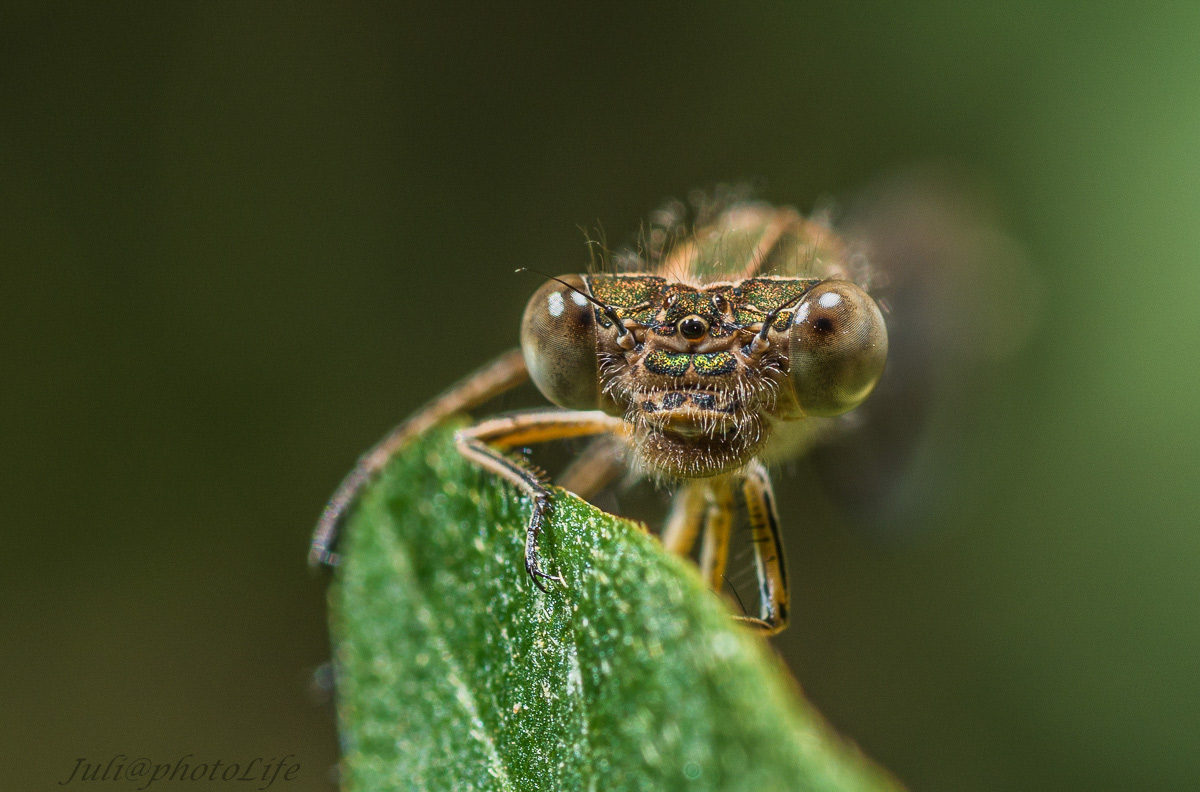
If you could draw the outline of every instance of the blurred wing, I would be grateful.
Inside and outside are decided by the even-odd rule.
[[[919,532],[937,505],[946,470],[961,469],[960,428],[971,419],[971,399],[984,368],[1014,353],[1026,343],[1036,323],[1041,292],[1032,269],[1016,244],[1002,232],[978,185],[950,169],[928,167],[908,172],[873,186],[848,212],[841,226],[856,251],[851,260],[870,270],[855,279],[866,282],[884,310],[889,334],[889,357],[883,378],[865,404],[843,418],[846,430],[813,451],[810,458],[816,474],[831,499],[868,532],[895,537]]]

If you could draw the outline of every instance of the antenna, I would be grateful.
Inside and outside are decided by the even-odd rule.
[[[529,272],[540,275],[550,280],[556,281],[600,308],[605,315],[614,323],[618,331],[618,337],[624,337],[629,331],[624,325],[621,318],[614,309],[557,277],[548,275],[532,268],[520,267],[513,272]]]
[[[769,312],[763,322],[763,325],[759,333],[756,337],[762,340],[762,342],[767,342],[769,330],[780,312],[805,298],[811,290],[811,287],[800,294]]]

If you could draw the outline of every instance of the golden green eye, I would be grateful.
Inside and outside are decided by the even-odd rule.
[[[532,380],[545,397],[558,406],[571,409],[597,409],[600,402],[595,310],[583,295],[567,287],[564,283],[586,294],[587,286],[579,275],[570,274],[549,281],[534,294],[527,305],[521,326],[521,345],[524,358]]]
[[[790,332],[789,355],[789,372],[798,401],[806,415],[834,416],[852,409],[867,397],[883,372],[887,354],[887,332],[878,306],[866,292],[851,282],[833,280],[818,284],[805,297],[796,310]]]

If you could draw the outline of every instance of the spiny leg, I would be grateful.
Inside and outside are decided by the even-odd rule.
[[[724,574],[727,562],[733,515],[733,494],[728,477],[717,477],[705,480],[706,488],[706,498],[704,522],[704,534],[701,547],[700,568],[702,576],[714,590],[719,592],[723,588]]]
[[[310,565],[337,565],[339,556],[335,549],[342,528],[363,489],[386,465],[390,459],[413,439],[455,413],[470,409],[524,382],[529,377],[520,349],[514,349],[506,353],[453,386],[394,429],[360,458],[353,469],[339,485],[323,512],[313,535],[309,556]]]
[[[537,542],[551,505],[551,493],[538,471],[524,461],[509,456],[504,452],[510,448],[536,443],[611,432],[624,432],[624,422],[600,411],[580,411],[544,410],[490,419],[456,433],[456,444],[459,451],[467,460],[511,482],[531,498],[533,509],[526,531],[525,554],[525,568],[534,583],[542,590],[546,590],[540,579],[562,581],[561,577],[543,572],[538,563]]]
[[[776,634],[786,627],[788,616],[788,590],[785,559],[769,475],[761,463],[754,459],[743,473],[741,484],[751,527],[756,570],[759,584],[760,617],[740,616],[736,618],[763,631],[767,635]]]
[[[662,545],[669,551],[680,556],[687,556],[691,551],[706,513],[707,496],[708,486],[701,480],[692,480],[684,483],[674,496],[669,514],[661,534]]]

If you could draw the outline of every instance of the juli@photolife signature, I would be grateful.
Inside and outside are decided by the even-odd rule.
[[[136,789],[143,790],[158,781],[199,781],[237,783],[244,784],[246,789],[266,790],[279,781],[284,782],[291,781],[299,774],[300,765],[293,753],[280,758],[250,757],[234,763],[219,759],[201,761],[192,754],[184,754],[173,761],[157,762],[144,756],[134,757],[118,754],[107,759],[93,760],[89,757],[79,757],[65,778],[56,782],[60,786],[78,782],[106,781],[139,784]]]

